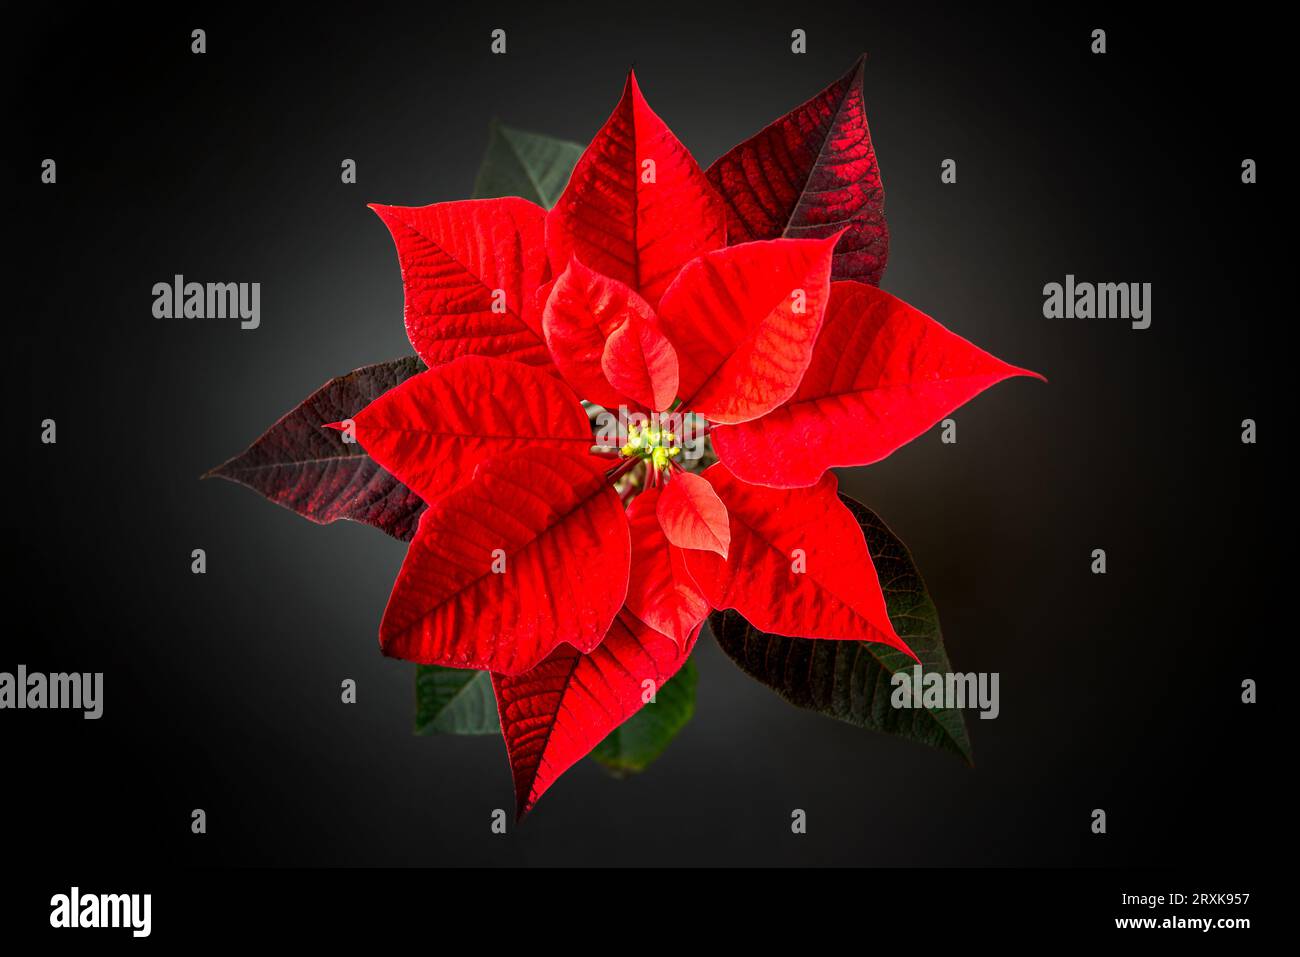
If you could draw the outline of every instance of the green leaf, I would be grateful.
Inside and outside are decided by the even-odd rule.
[[[494,120],[490,127],[488,148],[477,175],[473,193],[473,198],[522,197],[549,209],[558,199],[566,186],[573,168],[584,149],[578,144],[538,134],[520,131],[500,125]]]
[[[916,665],[906,654],[879,643],[791,638],[761,633],[734,610],[711,614],[709,624],[722,650],[747,673],[794,704],[866,729],[892,734],[955,753],[971,763],[971,750],[963,713],[955,709],[894,708],[891,704],[891,674]],[[840,495],[862,528],[895,629],[920,658],[924,673],[952,670],[943,643],[936,609],[906,547],[875,514],[858,502]]]
[[[416,671],[416,710],[415,733],[424,735],[441,734],[475,735],[499,733],[499,719],[489,672],[449,668],[433,665],[418,665]]]
[[[647,704],[605,738],[590,754],[595,760],[618,777],[642,771],[661,754],[694,714],[698,674],[692,657],[680,670],[659,689],[653,703]]]

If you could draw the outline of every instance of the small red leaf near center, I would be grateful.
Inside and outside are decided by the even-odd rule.
[[[666,411],[676,397],[678,385],[678,360],[674,348],[656,325],[633,315],[613,330],[605,344],[601,365],[607,380],[620,392],[637,403],[654,411]]]
[[[657,509],[657,517],[668,541],[680,548],[715,552],[726,559],[731,540],[731,534],[727,509],[708,481],[692,472],[677,472],[671,477],[659,498]]]
[[[676,396],[678,384],[678,360],[675,350],[659,329],[656,315],[644,298],[622,282],[597,273],[574,258],[554,282],[543,310],[542,327],[553,361],[568,383],[584,398],[613,410],[628,400],[654,412],[667,408]]]
[[[683,551],[666,538],[655,511],[663,488],[651,487],[634,498],[627,510],[633,550],[626,609],[651,627],[685,647],[688,638],[710,611],[708,603],[686,569]]]

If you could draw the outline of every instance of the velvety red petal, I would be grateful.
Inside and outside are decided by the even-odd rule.
[[[712,551],[726,559],[731,538],[727,509],[709,482],[700,476],[689,472],[677,472],[670,476],[658,499],[657,516],[666,538],[675,546],[684,549]]]
[[[699,632],[699,625],[683,647],[624,612],[614,621],[601,645],[588,655],[563,646],[534,670],[513,676],[498,674],[492,676],[501,724],[514,779],[518,816],[525,814],[566,770],[587,754],[612,731],[644,706],[650,691],[659,689],[688,660]]]
[[[631,545],[624,508],[604,475],[605,463],[589,456],[512,452],[483,462],[470,482],[430,506],[423,516],[392,593],[379,632],[384,654],[426,664],[483,669],[513,674],[531,670],[564,641],[586,652],[597,646],[626,598]]]
[[[683,646],[711,610],[707,601],[687,570],[682,550],[670,543],[661,528],[656,508],[662,492],[657,488],[651,488],[637,495],[628,508],[627,512],[632,541],[632,561],[626,605],[627,610],[648,625]]]
[[[726,201],[729,242],[735,243],[774,238],[823,238],[843,230],[835,251],[832,277],[878,284],[887,262],[889,236],[884,215],[884,190],[868,126],[863,94],[864,57],[845,75],[818,94],[728,152],[711,166],[706,175]]]
[[[588,416],[573,391],[552,374],[514,362],[477,356],[467,356],[417,375],[381,396],[354,417],[356,441],[378,462],[428,503],[469,480],[478,464],[496,455],[530,448],[540,456],[581,456],[594,444]]]
[[[683,264],[701,254],[725,245],[725,215],[722,202],[691,155],[646,103],[633,75],[629,73],[621,100],[576,165],[563,195],[546,216],[546,245],[557,272],[575,255],[586,265],[637,290],[653,307]]]
[[[795,395],[787,403],[757,421],[713,429],[712,440],[717,455],[737,477],[749,482],[779,487],[814,485],[828,467],[872,464],[919,435],[985,389],[1009,377],[1037,374],[1009,365],[963,339],[909,305],[877,288],[853,282],[836,282],[831,287],[830,303],[811,363]]]
[[[758,418],[792,397],[810,361],[814,344],[823,319],[829,290],[832,240],[776,240],[744,244],[707,254],[686,265],[665,294],[658,310],[661,326],[678,351],[683,407],[719,423],[736,423]]]
[[[781,490],[745,484],[719,463],[705,473],[727,508],[731,525],[731,545],[727,560],[707,551],[686,551],[685,556],[690,573],[714,608],[734,608],[760,631],[791,637],[878,641],[915,656],[895,631],[860,526],[837,496],[837,476],[829,472],[812,488]]]
[[[371,206],[387,225],[396,243],[405,291],[405,319],[408,336],[417,354],[432,368],[464,355],[486,355],[549,367],[550,357],[541,334],[540,310],[536,301],[537,287],[548,278],[549,266],[545,253],[545,210],[531,202],[514,197],[441,203],[418,208],[376,205]]]

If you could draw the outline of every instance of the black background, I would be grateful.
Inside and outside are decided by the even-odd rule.
[[[1281,163],[1270,164],[1279,30],[1251,12],[1226,22],[1139,16],[1095,7],[959,13],[919,4],[711,5],[632,4],[516,10],[496,3],[241,11],[213,5],[147,17],[11,10],[4,34],[8,317],[4,601],[0,670],[105,672],[105,714],[0,711],[6,852],[19,859],[95,864],[651,864],[1058,865],[1251,864],[1274,837],[1280,701],[1277,608],[1281,570],[1263,557],[1281,532],[1273,452],[1284,425],[1264,387],[1287,375],[1276,289],[1290,284],[1273,246]],[[958,444],[943,446],[934,430],[879,465],[841,476],[909,544],[938,604],[954,668],[1001,673],[1001,717],[969,721],[977,765],[792,709],[701,641],[698,714],[665,756],[639,779],[615,782],[588,761],[569,772],[519,830],[491,835],[490,813],[511,803],[509,770],[500,740],[413,737],[412,666],[380,656],[375,632],[404,548],[369,527],[313,525],[231,484],[198,480],[332,375],[405,353],[399,274],[388,233],[364,203],[420,204],[468,196],[491,120],[586,143],[613,106],[631,64],[650,102],[704,165],[840,75],[866,49],[868,112],[886,186],[892,248],[883,286],[1004,359],[1050,378],[1004,383],[957,413]],[[151,286],[178,273],[197,281],[262,282],[262,328],[243,333],[234,322],[153,319]],[[1153,324],[1042,318],[1042,286],[1069,273],[1087,281],[1153,282]],[[1244,677],[1263,680],[1261,705],[1240,704]],[[1240,443],[1242,418],[1261,420],[1261,445]],[[1242,158],[1260,160],[1262,184],[1240,183]],[[508,30],[509,54],[488,54],[492,28]],[[39,421],[57,419],[58,445],[39,444]],[[809,54],[789,53],[792,28],[808,30]],[[1089,53],[1092,28],[1108,30],[1109,53]],[[190,574],[192,548],[207,549],[208,575]],[[58,160],[58,185],[39,183],[43,158]],[[789,833],[794,807],[808,810],[808,835]],[[358,161],[358,185],[339,183],[343,158]],[[190,54],[192,28],[207,29],[208,54]],[[940,184],[940,161],[957,159],[958,184]],[[339,703],[342,679],[357,679],[359,703]],[[1091,809],[1107,810],[1109,834],[1090,833]],[[190,811],[207,810],[208,834],[190,834]],[[1089,573],[1095,547],[1107,549],[1109,574]]]

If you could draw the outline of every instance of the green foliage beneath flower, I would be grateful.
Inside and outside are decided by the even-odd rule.
[[[971,748],[963,714],[956,709],[894,708],[891,703],[891,675],[914,667],[915,662],[900,651],[880,643],[805,639],[763,634],[733,610],[711,614],[709,624],[720,646],[745,672],[793,704],[866,729],[891,734],[952,752],[971,763]],[[896,631],[920,658],[924,673],[951,671],[939,624],[937,610],[906,547],[873,511],[841,494],[862,529],[886,602],[888,613]]]
[[[418,665],[416,669],[416,705],[415,732],[422,735],[443,734],[473,735],[498,734],[500,729],[495,697],[488,672],[448,668],[434,665]]]
[[[558,200],[583,149],[579,144],[510,128],[493,121],[489,133],[488,147],[475,181],[473,197],[477,199],[516,196],[529,200],[549,209]]]
[[[654,703],[647,704],[605,738],[591,753],[591,757],[616,776],[642,771],[663,753],[670,743],[694,715],[698,673],[692,657],[678,672],[657,691]]]

